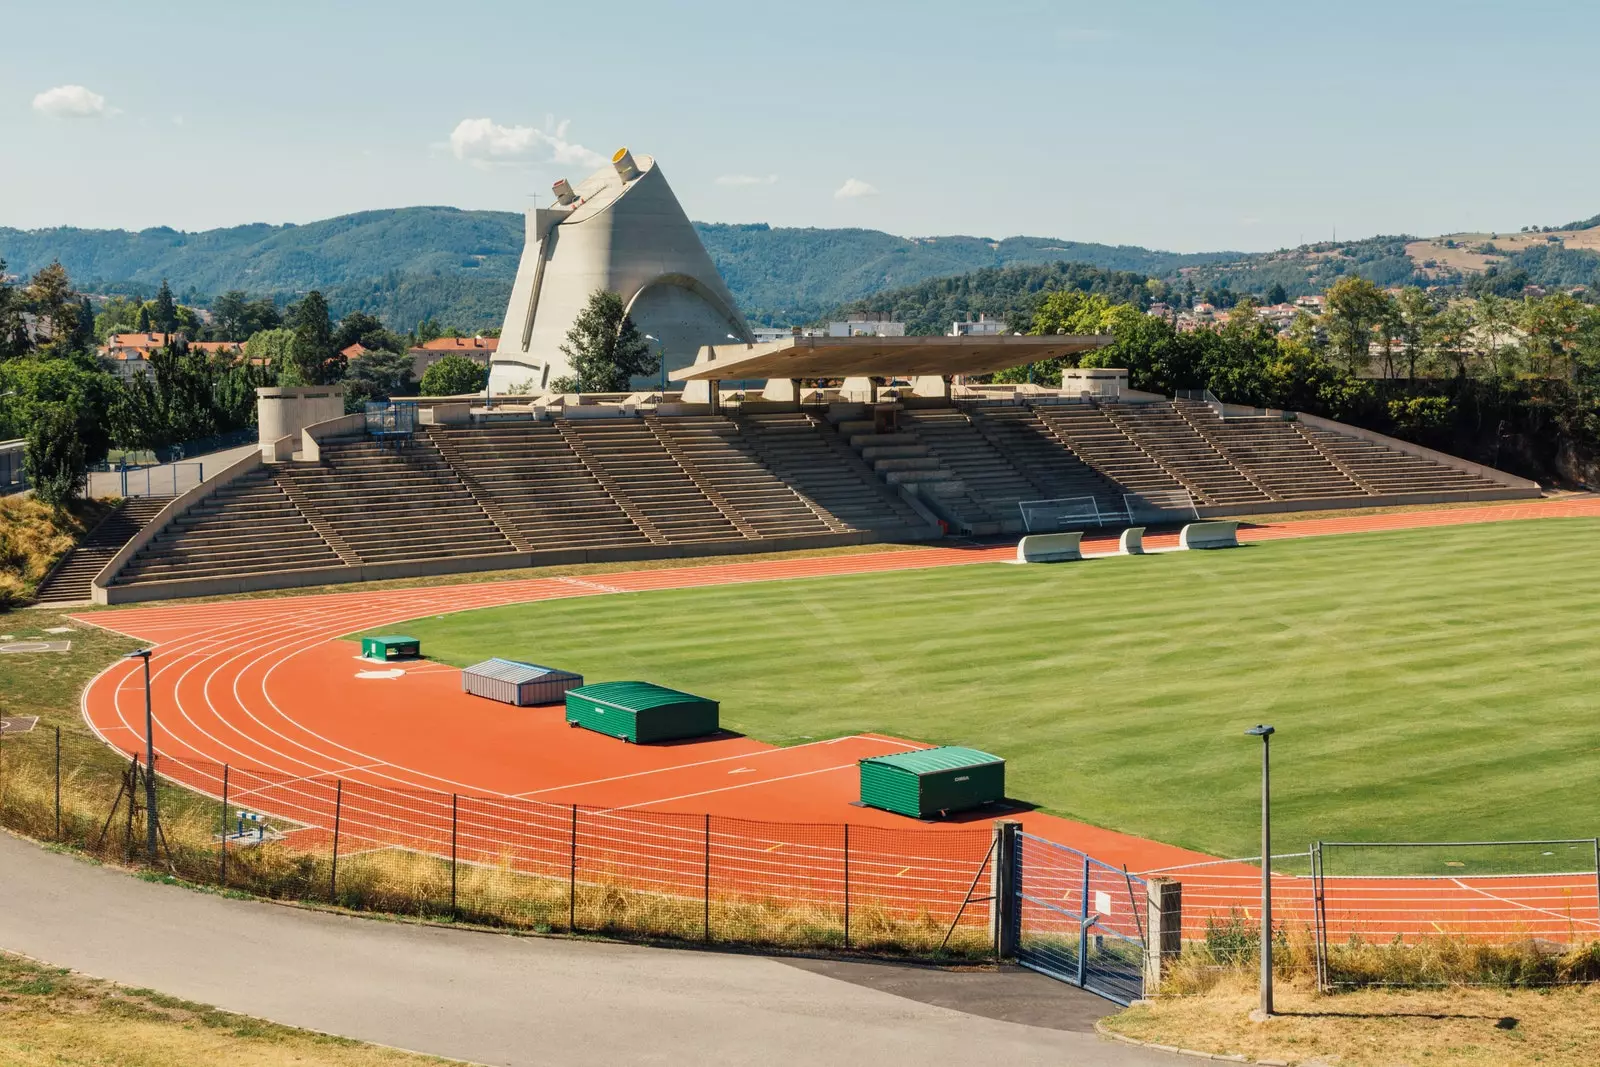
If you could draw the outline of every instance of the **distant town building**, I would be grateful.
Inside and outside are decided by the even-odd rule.
[[[168,342],[169,336],[158,332],[113,334],[108,336],[105,344],[98,349],[98,355],[110,365],[113,373],[126,380],[130,380],[137,374],[148,369],[150,362],[150,354],[163,348]],[[236,356],[242,352],[242,345],[236,342],[210,342],[189,341],[188,348],[212,354]],[[173,334],[171,338],[175,339],[183,335]]]
[[[904,322],[892,321],[888,312],[866,312],[857,315],[853,315],[842,322],[830,322],[823,336],[836,337],[869,336],[892,337],[902,337],[906,335]]]
[[[999,336],[1005,332],[1006,324],[1003,320],[990,318],[981,313],[975,321],[969,315],[966,320],[953,322],[948,336],[965,337],[976,337]]]
[[[471,337],[440,338],[412,348],[407,352],[413,358],[413,375],[419,382],[427,368],[449,355],[463,356],[487,367],[498,349],[499,343],[498,338],[475,336]]]

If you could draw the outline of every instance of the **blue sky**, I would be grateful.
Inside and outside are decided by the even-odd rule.
[[[522,210],[558,176],[579,177],[620,144],[655,155],[694,219],[796,226],[863,226],[903,234],[1038,235],[1185,250],[1268,249],[1331,235],[1420,234],[1560,223],[1600,212],[1600,138],[1590,117],[1600,94],[1600,70],[1584,52],[1600,35],[1600,5],[1575,2],[1197,3],[885,2],[502,3],[485,0],[243,4],[170,2],[49,4],[0,0],[9,47],[0,61],[0,225],[204,228],[250,222],[301,222],[362,209],[417,204]]]

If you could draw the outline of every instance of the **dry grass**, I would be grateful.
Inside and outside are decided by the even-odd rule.
[[[351,911],[534,933],[572,933],[805,950],[845,948],[842,909],[713,889],[709,905],[700,893],[648,891],[620,872],[579,869],[575,890],[565,870],[536,873],[514,870],[508,861],[458,865],[453,909],[449,859],[345,839],[335,882],[330,841],[320,834],[306,848],[290,840],[229,848],[227,878],[223,884],[217,833],[223,817],[218,802],[163,782],[159,791],[164,845],[155,873],[197,886],[219,888],[274,900],[303,902]],[[60,835],[56,829],[53,751],[47,734],[8,739],[0,750],[0,822],[9,829],[114,863],[140,863],[145,835],[142,811],[129,824],[125,802],[108,822],[121,782],[120,771],[63,764]],[[988,957],[993,945],[979,910],[944,944],[950,917],[891,913],[862,900],[852,906],[850,948],[869,953],[979,959]]]
[[[1104,1022],[1112,1031],[1138,1040],[1215,1053],[1301,1064],[1336,1064],[1340,1067],[1389,1067],[1422,1063],[1435,1067],[1480,1067],[1535,1063],[1553,1067],[1590,1067],[1600,1061],[1600,989],[1591,986],[1541,990],[1458,988],[1419,991],[1371,990],[1320,996],[1302,982],[1278,987],[1275,1006],[1283,1015],[1263,1024],[1250,1022],[1247,1015],[1258,1003],[1255,982],[1237,973],[1202,995],[1164,999],[1128,1009]]]
[[[0,497],[0,611],[5,611],[28,599],[39,582],[49,570],[105,513],[106,506],[97,502],[85,502],[73,512],[57,512],[32,497]]]
[[[142,989],[128,989],[0,952],[0,1062],[12,1067],[168,1067],[173,1064],[239,1067],[354,1067],[439,1064],[446,1061],[303,1031],[225,1012]]]

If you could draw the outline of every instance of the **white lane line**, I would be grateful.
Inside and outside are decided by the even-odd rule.
[[[854,762],[782,776],[673,796],[602,809],[601,813],[628,810],[665,804],[687,799],[735,790],[760,786],[782,781],[851,769],[857,766]]]

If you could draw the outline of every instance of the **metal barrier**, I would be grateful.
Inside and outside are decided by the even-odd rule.
[[[121,495],[125,498],[130,497],[177,496],[203,483],[205,479],[203,462],[196,461],[158,466],[121,468],[118,472],[120,477]]]
[[[1146,881],[1065,846],[1025,833],[1018,833],[1014,849],[1016,957],[1019,964],[1124,1005],[1143,997],[1146,939],[1141,910],[1146,907]]]
[[[25,463],[26,441],[21,439],[0,442],[0,496],[22,492],[29,487]]]

